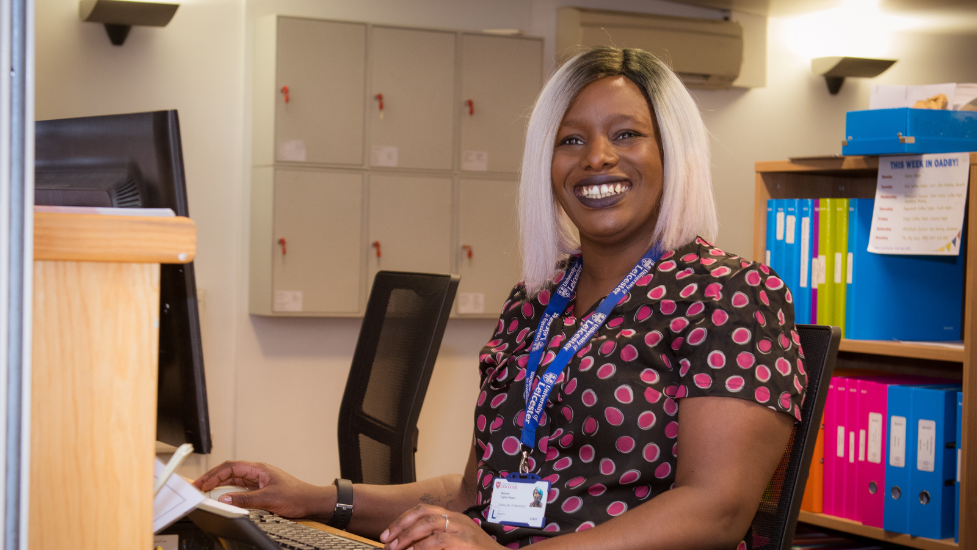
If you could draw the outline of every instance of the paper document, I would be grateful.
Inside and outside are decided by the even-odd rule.
[[[205,495],[178,475],[171,475],[154,499],[154,514],[153,529],[156,534],[194,509],[206,499]],[[154,464],[154,479],[161,475],[166,466],[156,457]]]
[[[970,153],[945,153],[939,154],[880,157],[877,187],[868,247],[869,252],[885,254],[942,255],[954,256],[959,254],[967,192]]]

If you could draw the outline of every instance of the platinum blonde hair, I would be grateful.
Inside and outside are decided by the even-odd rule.
[[[660,211],[652,242],[660,242],[663,250],[671,250],[691,241],[698,235],[713,239],[718,229],[716,207],[712,192],[708,135],[696,103],[674,72],[658,58],[643,50],[626,48],[597,47],[574,57],[559,68],[546,84],[536,101],[528,124],[519,193],[519,212],[523,275],[527,291],[533,297],[547,285],[559,261],[567,255],[578,252],[580,244],[574,225],[553,196],[551,168],[558,129],[571,102],[584,87],[597,80],[611,76],[625,76],[641,89],[657,122],[662,142],[664,177]]]

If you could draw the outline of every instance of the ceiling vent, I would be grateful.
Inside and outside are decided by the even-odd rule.
[[[556,53],[561,63],[584,49],[602,45],[637,48],[649,51],[665,61],[680,77],[689,88],[718,89],[730,88],[739,74],[743,59],[743,30],[739,23],[731,21],[677,17],[603,10],[566,7],[558,9],[557,20]]]

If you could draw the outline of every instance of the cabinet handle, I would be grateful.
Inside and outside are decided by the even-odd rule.
[[[375,97],[378,103],[379,116],[382,120],[383,116],[384,105],[383,100],[383,94],[381,93],[377,93]]]
[[[285,237],[278,239],[278,243],[281,247],[283,256],[287,254],[287,243]]]
[[[468,259],[471,259],[473,255],[473,249],[471,245],[464,244],[460,246],[462,250],[466,251],[466,255]]]
[[[285,103],[289,103],[290,99],[289,92],[289,87],[284,85],[281,89],[281,93],[285,94],[284,95],[284,101]]]
[[[469,99],[465,102],[468,108],[469,114],[471,116],[475,115],[474,114],[474,111],[473,100]]]
[[[374,241],[371,246],[376,249],[376,258],[380,259],[381,255],[381,245],[379,241]]]

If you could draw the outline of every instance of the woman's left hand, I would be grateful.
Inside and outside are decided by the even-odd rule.
[[[380,539],[385,545],[385,550],[405,550],[411,548],[415,550],[456,550],[495,549],[502,548],[470,518],[463,514],[452,512],[440,507],[422,504],[414,507],[403,514],[381,535]]]

